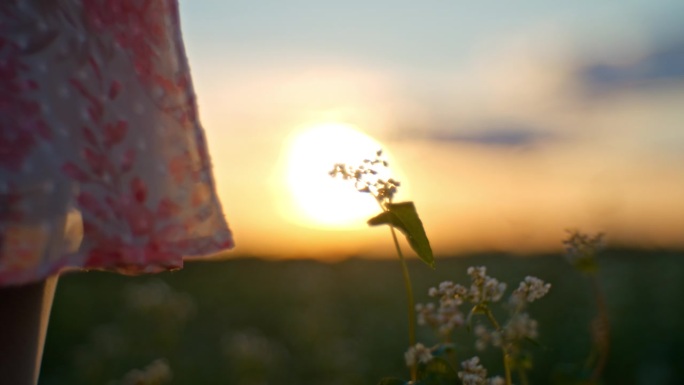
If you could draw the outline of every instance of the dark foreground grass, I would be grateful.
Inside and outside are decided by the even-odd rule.
[[[270,262],[247,258],[219,262],[191,263],[182,271],[142,277],[127,277],[103,273],[68,274],[60,279],[49,329],[40,384],[117,384],[131,369],[144,367],[157,358],[166,359],[173,373],[171,384],[296,384],[317,385],[355,384],[374,385],[382,376],[408,377],[402,356],[408,345],[404,291],[399,262],[353,259],[333,264],[310,261]],[[605,374],[605,384],[681,384],[684,374],[684,253],[611,251],[599,261],[613,328],[611,354]],[[428,301],[427,289],[445,279],[468,283],[465,269],[472,265],[487,265],[489,275],[509,283],[508,293],[527,275],[538,276],[553,285],[550,295],[530,306],[530,313],[540,322],[540,346],[533,349],[535,365],[531,378],[533,384],[562,384],[568,375],[579,372],[591,348],[589,325],[595,313],[587,281],[558,256],[516,258],[499,255],[485,255],[462,258],[440,258],[434,272],[415,259],[409,263],[418,301]],[[456,334],[459,361],[478,353],[491,374],[502,374],[500,351],[474,352],[472,336],[463,329]],[[419,342],[435,343],[430,331],[419,329]]]

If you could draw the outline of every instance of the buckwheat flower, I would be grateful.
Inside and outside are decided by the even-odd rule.
[[[463,304],[461,300],[454,298],[451,299],[441,300],[440,305],[437,311],[438,331],[444,336],[449,335],[452,330],[463,325],[465,321],[462,313],[459,308],[459,304]]]
[[[495,302],[499,301],[502,297],[507,287],[506,283],[500,282],[497,279],[489,277],[486,277],[482,290],[482,301],[488,301]]]
[[[455,286],[453,282],[449,281],[443,281],[445,282],[441,282],[438,289],[440,294],[447,296],[453,295],[453,291]]]
[[[417,343],[416,345],[409,348],[405,354],[405,361],[407,366],[411,367],[419,363],[428,363],[433,358],[431,350],[420,343]]]
[[[566,257],[573,263],[579,259],[592,258],[605,247],[604,238],[604,233],[598,233],[592,236],[589,235],[576,230],[568,230],[568,238],[562,241],[565,248]]]
[[[538,335],[538,322],[530,317],[528,313],[519,313],[511,317],[505,327],[505,333],[506,339],[510,341],[528,339],[536,339]]]
[[[490,337],[489,331],[487,329],[484,325],[479,324],[474,328],[474,333],[477,338],[475,344],[476,350],[480,351],[484,351],[488,345]]]
[[[382,155],[382,150],[378,150],[374,159],[365,159],[361,165],[354,167],[341,163],[335,164],[329,175],[334,178],[340,176],[345,180],[353,180],[355,188],[360,192],[369,193],[381,204],[391,203],[395,194],[397,193],[397,188],[401,185],[400,182],[392,178],[381,177],[382,174],[387,174],[389,165]]]
[[[458,372],[458,376],[461,380],[464,385],[486,385],[487,383],[486,376],[487,378],[487,372],[485,368],[479,364],[479,357],[476,356],[472,358],[461,363],[463,370]]]
[[[432,297],[440,297],[443,299],[452,299],[455,297],[459,299],[463,298],[467,292],[466,288],[458,284],[455,284],[451,281],[443,281],[436,287],[429,288],[428,295]]]
[[[475,337],[476,335],[475,348],[479,351],[483,351],[490,345],[497,347],[500,347],[502,343],[501,335],[498,331],[490,330],[485,326],[481,324],[477,324],[474,330]]]
[[[436,327],[437,321],[436,308],[434,303],[430,303],[426,304],[418,303],[415,308],[417,315],[417,321],[418,325]]]
[[[503,377],[499,376],[497,376],[490,378],[488,381],[488,385],[505,385],[505,380]]]
[[[166,360],[162,359],[157,359],[141,370],[137,369],[132,370],[127,373],[121,382],[122,385],[156,384],[162,384],[170,381],[173,376],[170,368]]]
[[[551,284],[545,282],[538,278],[530,276],[527,276],[524,281],[520,283],[519,287],[513,292],[512,298],[515,298],[517,300],[526,301],[530,303],[545,296],[549,291],[551,287]]]
[[[418,325],[426,325],[436,330],[443,336],[448,336],[452,330],[463,325],[465,321],[458,306],[463,302],[455,298],[449,299],[441,299],[438,308],[434,303],[424,304],[416,304],[417,320]]]
[[[469,267],[467,271],[471,278],[471,285],[467,292],[462,295],[465,299],[474,304],[479,304],[485,302],[496,302],[500,300],[506,288],[506,284],[486,275],[486,267],[481,266],[479,267]]]
[[[473,284],[477,284],[483,282],[486,276],[486,267],[484,266],[479,266],[477,267],[469,267],[467,270],[468,275],[471,277]]]
[[[497,279],[486,276],[479,284],[473,283],[470,288],[466,297],[468,301],[474,304],[477,304],[485,302],[496,302],[501,299],[506,289],[507,285],[503,282],[499,282]]]

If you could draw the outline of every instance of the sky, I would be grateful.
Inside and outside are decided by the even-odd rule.
[[[612,245],[655,248],[684,248],[684,26],[684,3],[677,1],[578,1],[559,3],[545,1],[503,2],[351,0],[340,2],[313,0],[270,1],[181,0],[181,24],[203,126],[206,130],[219,196],[238,245],[232,255],[334,259],[350,256],[381,256],[393,253],[388,229],[367,227],[364,221],[380,210],[372,198],[355,191],[352,184],[332,180],[326,173],[337,160],[355,165],[381,146],[389,159],[391,171],[402,183],[397,199],[414,201],[436,254],[445,255],[493,250],[525,254],[559,250],[567,228],[606,233]]]

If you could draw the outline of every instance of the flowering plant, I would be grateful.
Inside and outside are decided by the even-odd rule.
[[[410,381],[393,378],[387,378],[380,381],[380,385],[431,385],[461,383],[465,385],[498,384],[512,385],[512,370],[516,369],[522,383],[527,384],[527,371],[530,367],[523,343],[537,337],[537,322],[525,311],[528,303],[534,302],[547,294],[551,285],[535,277],[528,276],[513,292],[504,306],[509,311],[509,319],[502,325],[495,317],[491,307],[502,300],[507,285],[487,275],[486,266],[470,267],[467,272],[472,281],[468,287],[446,281],[429,290],[429,295],[439,299],[438,304],[431,303],[414,305],[413,294],[409,272],[395,232],[395,228],[404,233],[411,247],[425,263],[434,269],[434,257],[422,223],[412,202],[394,203],[393,198],[400,184],[396,179],[380,177],[380,167],[385,169],[389,166],[379,150],[373,160],[367,159],[360,165],[355,167],[337,163],[329,174],[333,177],[341,176],[344,180],[352,180],[357,191],[372,194],[383,212],[367,221],[370,226],[389,225],[396,250],[401,262],[407,294],[409,325],[409,348],[405,355],[406,364],[410,369]],[[472,330],[472,323],[482,315],[489,323],[489,327],[477,322],[473,332],[477,335],[476,348],[483,351],[490,345],[500,349],[503,354],[505,377],[487,378],[487,370],[480,365],[479,357],[474,357],[461,363],[462,370],[457,372],[446,358],[454,349],[454,345],[450,342],[452,330],[465,325]],[[443,341],[431,348],[417,342],[415,335],[416,323],[432,327]],[[466,305],[470,307],[465,318],[461,307]]]
[[[454,383],[454,381],[442,381],[457,377],[464,385],[477,384],[512,384],[512,370],[516,371],[522,384],[528,384],[527,372],[531,367],[531,360],[526,351],[526,342],[535,341],[538,334],[538,324],[526,311],[528,305],[543,297],[549,292],[551,285],[535,277],[527,276],[511,294],[506,302],[501,301],[508,285],[487,275],[486,266],[469,267],[467,271],[471,281],[468,287],[447,280],[428,290],[429,297],[438,298],[438,303],[417,304],[418,324],[431,327],[441,339],[440,343],[429,349],[422,344],[418,344],[410,348],[405,355],[407,365],[421,365],[428,369],[432,361],[439,361],[445,372],[419,383],[429,384]],[[464,326],[473,331],[477,338],[475,344],[477,350],[484,351],[490,346],[500,349],[503,355],[504,369],[504,377],[498,376],[487,378],[487,370],[480,364],[479,357],[475,356],[461,363],[462,370],[456,373],[454,369],[450,369],[448,357],[453,350],[452,333],[455,329]],[[509,316],[505,323],[500,323],[495,316],[492,307],[497,303],[508,311]],[[460,309],[464,306],[469,309],[466,314]]]
[[[409,346],[416,346],[415,328],[416,320],[412,287],[409,271],[395,232],[395,228],[403,233],[412,248],[427,265],[434,268],[434,256],[422,223],[412,202],[393,203],[393,198],[401,183],[392,178],[383,179],[380,168],[387,169],[389,164],[382,156],[382,150],[377,150],[374,159],[365,159],[361,165],[355,167],[344,164],[336,164],[329,174],[333,177],[340,175],[346,180],[354,180],[356,191],[372,194],[383,212],[367,221],[370,226],[389,225],[395,248],[400,260],[407,296],[407,303],[409,331]],[[410,369],[412,382],[416,380],[418,374],[416,364],[411,364]]]

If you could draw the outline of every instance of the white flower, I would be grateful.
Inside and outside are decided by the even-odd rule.
[[[538,322],[530,317],[527,313],[520,313],[513,316],[508,322],[505,327],[505,333],[507,340],[521,340],[527,338],[536,339],[538,335]]]
[[[474,330],[474,333],[477,337],[475,344],[476,350],[480,351],[484,351],[487,347],[490,335],[486,327],[482,325],[477,325]]]
[[[440,297],[442,300],[447,299],[462,298],[466,291],[466,289],[462,286],[454,283],[450,281],[441,282],[437,288],[433,287],[429,289],[428,294],[432,297]]]
[[[440,300],[439,307],[432,303],[416,305],[417,321],[418,325],[427,325],[434,329],[438,330],[441,335],[446,336],[450,334],[452,330],[463,325],[465,321],[462,313],[459,308],[463,301],[454,297],[444,297]]]
[[[468,275],[470,275],[473,282],[473,283],[477,283],[484,280],[486,276],[486,267],[484,266],[480,266],[476,267],[469,267],[467,270]]]
[[[424,305],[418,302],[415,307],[417,314],[417,323],[422,326],[426,325],[433,326],[436,322],[436,311],[434,303],[429,303]]]
[[[519,287],[513,292],[513,298],[523,301],[532,302],[545,296],[549,291],[551,287],[551,284],[545,282],[538,278],[530,276],[527,276],[524,281],[520,283]]]
[[[505,385],[505,380],[503,377],[499,376],[497,376],[490,378],[488,381],[488,385]]]
[[[121,383],[124,385],[149,384],[162,384],[170,381],[173,376],[170,368],[165,359],[157,359],[141,370],[135,369],[127,373]]]
[[[462,286],[449,281],[443,281],[436,287],[429,288],[428,294],[432,297],[439,297],[439,308],[434,304],[420,304],[416,305],[417,319],[419,325],[427,325],[436,330],[444,336],[450,334],[453,329],[464,325],[464,318],[462,313],[458,307],[462,304],[467,290]]]
[[[477,338],[475,342],[475,348],[479,351],[485,350],[487,346],[491,344],[493,346],[497,347],[501,346],[501,334],[497,331],[491,331],[481,324],[479,324],[474,328],[474,333]]]
[[[461,380],[464,385],[486,385],[486,380],[487,372],[485,368],[479,364],[479,357],[475,356],[468,360],[462,362],[461,365],[463,370],[458,372],[458,376]]]
[[[430,349],[426,347],[421,343],[417,343],[416,345],[409,348],[405,354],[405,359],[406,365],[410,367],[415,365],[420,362],[421,363],[428,363],[433,357]]]
[[[447,291],[451,290],[454,286],[453,282],[449,281],[445,281],[440,283],[439,288],[440,291],[447,293]]]
[[[506,283],[500,282],[496,279],[488,277],[487,276],[482,289],[482,300],[496,302],[500,300],[504,293],[507,287]]]
[[[471,285],[466,297],[467,300],[474,304],[477,304],[485,302],[496,302],[500,300],[504,293],[506,288],[506,284],[486,275],[486,267],[481,266],[479,267],[469,267],[467,271],[471,278]]]
[[[604,235],[603,233],[599,233],[592,236],[589,235],[576,230],[569,230],[568,238],[562,241],[566,251],[566,256],[572,264],[582,259],[592,259],[600,251],[605,248]]]
[[[447,300],[440,301],[440,305],[437,313],[438,329],[442,335],[447,335],[455,328],[462,326],[465,322],[462,313],[458,307],[462,301],[455,299]]]

